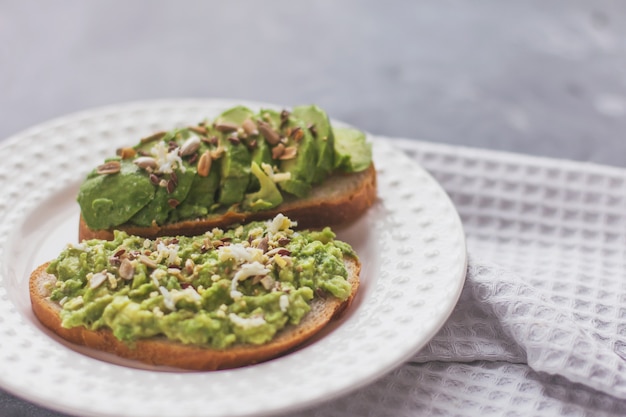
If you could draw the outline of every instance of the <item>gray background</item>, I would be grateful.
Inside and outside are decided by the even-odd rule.
[[[378,134],[623,166],[626,162],[626,1],[444,1],[273,1],[48,1],[44,2],[0,0],[0,140],[28,127],[65,114],[99,106],[146,99],[197,97],[239,98],[288,105],[317,102],[332,116]],[[0,416],[56,416],[60,415],[27,403],[0,391]]]

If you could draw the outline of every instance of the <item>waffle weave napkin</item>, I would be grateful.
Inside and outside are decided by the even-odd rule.
[[[464,223],[470,257],[466,282],[458,304],[441,331],[411,360],[378,381],[348,395],[297,414],[301,416],[529,416],[626,416],[626,170],[604,166],[396,139],[394,143],[430,172],[450,195]]]

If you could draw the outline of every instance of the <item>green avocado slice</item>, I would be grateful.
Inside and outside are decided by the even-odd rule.
[[[85,181],[81,184],[77,198],[84,220],[91,229],[106,229],[126,222],[154,199],[155,190],[148,176],[132,162],[122,159],[120,173],[101,175],[92,172]],[[132,193],[121,193],[120,190],[132,190]]]
[[[280,161],[279,165],[281,172],[290,172],[292,177],[290,180],[280,182],[279,185],[282,189],[301,198],[306,196],[310,191],[317,162],[318,153],[316,140],[309,131],[305,123],[298,119],[290,118],[289,126],[293,128],[298,127],[303,130],[304,134],[301,140],[297,142],[292,138],[288,139],[287,146],[297,146],[297,153],[295,158]]]
[[[289,115],[285,123],[281,123],[281,117],[280,113],[274,110],[262,110],[261,114],[264,120],[268,122],[273,128],[283,136],[287,129],[295,130],[298,127],[302,132],[302,136],[300,140],[295,140],[293,135],[287,137],[286,147],[297,147],[297,152],[295,158],[275,161],[278,166],[280,172],[290,173],[291,177],[289,180],[281,181],[278,186],[284,191],[301,198],[306,196],[310,192],[312,185],[312,180],[317,162],[318,153],[316,141],[309,130],[305,122],[291,115]]]
[[[221,205],[229,206],[241,202],[248,187],[250,176],[251,155],[246,145],[237,136],[237,132],[219,132],[218,138],[219,144],[225,151],[223,156],[219,159],[220,171],[220,191],[218,201]],[[252,117],[253,112],[245,107],[241,106],[237,106],[226,111],[219,116],[215,121],[215,125],[219,126],[223,124],[231,124],[239,126],[248,118]],[[231,138],[238,138],[234,140]]]
[[[208,215],[216,202],[216,196],[220,181],[220,168],[218,163],[212,163],[208,176],[195,175],[187,196],[170,214],[167,222],[173,222],[181,220],[202,217]],[[197,172],[197,164],[204,153],[208,151],[215,150],[217,144],[210,145],[201,137],[201,143],[193,160],[193,164],[190,163],[191,159],[187,158],[185,161],[185,166],[189,166],[193,165]],[[203,136],[207,139],[216,136],[216,132],[208,126],[204,126],[207,133]]]
[[[360,131],[352,128],[344,128],[334,127],[335,145],[335,166],[336,168],[349,173],[362,171],[368,168],[372,161],[372,148],[371,143],[366,142],[366,134]]]
[[[175,170],[175,174],[177,185],[168,187],[157,186],[153,199],[132,217],[129,222],[138,226],[149,227],[155,222],[162,225],[168,218],[171,211],[182,201],[186,198],[196,173],[195,167],[187,167],[183,173],[180,169]],[[172,175],[168,174],[163,176],[163,180],[167,182],[173,181]]]
[[[334,167],[334,136],[329,119],[325,111],[316,105],[305,105],[293,107],[292,115],[304,122],[316,141],[318,150],[317,163],[313,172],[312,179],[312,184],[319,184],[331,173]]]
[[[246,194],[242,204],[243,209],[254,212],[275,207],[282,203],[283,198],[275,183],[272,180],[261,168],[256,162],[252,162],[251,167],[251,172],[260,183],[260,188],[257,192]]]

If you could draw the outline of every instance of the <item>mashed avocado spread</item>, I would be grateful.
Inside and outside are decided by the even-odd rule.
[[[201,217],[230,210],[257,211],[278,207],[287,198],[301,198],[307,196],[314,186],[321,183],[334,172],[357,172],[367,169],[372,159],[371,146],[362,132],[348,128],[333,128],[325,112],[316,105],[296,106],[291,112],[262,109],[256,114],[246,107],[239,106],[228,109],[212,121],[205,120],[197,125],[157,133],[142,139],[135,146],[118,149],[117,156],[108,159],[89,174],[81,186],[77,198],[83,218],[91,230],[107,229],[124,224],[146,227]]]
[[[69,245],[46,270],[57,278],[51,293],[51,299],[61,305],[62,325],[67,328],[82,326],[94,330],[108,327],[119,340],[129,343],[141,338],[163,335],[169,339],[187,344],[205,345],[220,349],[239,343],[262,344],[270,341],[277,332],[289,324],[298,324],[310,309],[309,304],[316,297],[332,296],[344,300],[350,295],[351,287],[347,280],[347,271],[343,261],[344,256],[357,257],[349,245],[335,239],[335,234],[328,228],[318,231],[293,231],[291,220],[280,214],[271,221],[251,223],[226,230],[216,229],[196,237],[166,237],[150,240],[116,231],[114,241],[89,240],[77,245]]]

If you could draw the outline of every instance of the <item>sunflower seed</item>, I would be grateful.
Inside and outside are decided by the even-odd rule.
[[[258,129],[268,142],[272,145],[276,145],[280,141],[280,137],[278,133],[272,129],[271,125],[267,123],[262,121],[258,121]]]
[[[200,140],[197,136],[194,136],[186,140],[180,148],[179,152],[180,156],[187,156],[192,154],[196,152],[200,146],[201,141]]]
[[[139,167],[143,169],[156,169],[157,167],[157,163],[155,159],[155,158],[147,156],[142,156],[137,158],[133,161],[138,167]]]
[[[158,140],[164,137],[167,133],[166,131],[159,131],[147,137],[141,139],[140,142],[140,143],[144,144],[150,142]]]
[[[189,126],[188,129],[193,132],[200,135],[206,135],[207,131],[205,127],[203,126]]]
[[[244,130],[248,135],[252,135],[255,136],[259,134],[259,131],[255,123],[250,119],[246,119],[242,124],[242,126]]]
[[[120,162],[118,161],[110,161],[98,166],[96,171],[97,173],[102,175],[107,174],[114,174],[120,172],[121,166]]]
[[[215,124],[215,128],[220,132],[230,132],[235,131],[240,127],[236,124],[228,122],[219,122]]]
[[[136,154],[137,152],[131,147],[125,147],[117,149],[116,154],[122,158],[120,159],[128,159],[133,158]]]
[[[211,155],[209,151],[205,151],[199,159],[197,167],[197,172],[200,177],[207,177],[210,171],[212,160]]]

